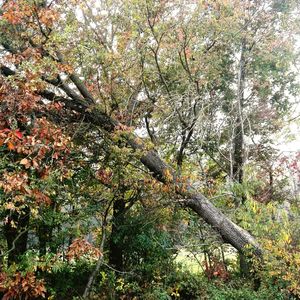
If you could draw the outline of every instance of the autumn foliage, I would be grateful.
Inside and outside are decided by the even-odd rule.
[[[44,285],[43,280],[38,280],[33,273],[29,273],[22,275],[19,271],[13,276],[9,277],[4,273],[0,273],[0,292],[4,293],[2,300],[20,299],[24,299],[26,300],[39,298],[40,297],[45,298],[46,289]]]
[[[233,299],[261,300],[267,297],[300,297],[299,217],[299,153],[281,155],[275,145],[278,133],[299,116],[294,117],[292,108],[300,90],[295,71],[299,56],[293,44],[299,26],[297,1],[251,0],[160,1],[152,0],[80,1],[68,0],[0,0],[0,282],[0,297],[5,300],[46,298],[67,300],[87,294],[96,299]],[[196,274],[179,264],[181,252],[191,252],[200,271]],[[243,277],[237,257],[246,254],[248,276]],[[253,273],[261,281],[257,293],[254,289]],[[234,294],[242,281],[245,287],[245,294]]]

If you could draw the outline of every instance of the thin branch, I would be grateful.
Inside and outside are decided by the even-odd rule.
[[[104,244],[106,237],[106,232],[105,225],[103,225],[102,228],[102,235],[100,249],[100,255],[95,268],[93,272],[89,278],[88,282],[85,289],[84,293],[82,297],[83,299],[87,299],[87,297],[88,297],[93,283],[102,263],[104,256],[103,254]]]
[[[13,244],[11,248],[5,253],[0,255],[0,257],[6,256],[7,255],[12,251],[15,249],[15,244],[19,238],[29,230],[27,227],[26,229],[25,229],[18,234],[12,243]]]

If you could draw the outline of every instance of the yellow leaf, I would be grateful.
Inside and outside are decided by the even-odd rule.
[[[282,236],[284,243],[285,241],[288,245],[291,241],[291,240],[289,232],[283,232]]]
[[[6,209],[10,210],[14,210],[15,208],[14,204],[12,202],[8,202],[10,203],[7,203],[5,207],[6,207]]]

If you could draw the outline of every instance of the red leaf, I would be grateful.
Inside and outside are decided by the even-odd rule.
[[[1,132],[8,132],[12,131],[8,128],[6,128],[0,131]]]
[[[20,131],[16,130],[18,131],[15,131],[15,135],[20,139],[22,139],[23,135]]]

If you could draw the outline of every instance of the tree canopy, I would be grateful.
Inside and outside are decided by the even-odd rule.
[[[256,0],[181,1],[133,0],[119,1],[85,0],[81,1],[7,0],[0,3],[0,68],[0,198],[1,232],[0,291],[5,299],[32,299],[41,297],[55,299],[200,299],[201,293],[211,299],[234,299],[211,285],[212,290],[197,287],[196,276],[227,283],[239,269],[246,283],[254,282],[251,299],[261,299],[270,293],[277,297],[296,297],[300,295],[299,269],[300,265],[298,229],[299,188],[299,153],[284,155],[275,147],[277,135],[291,122],[296,122],[294,115],[299,90],[298,75],[299,1]],[[176,256],[188,250],[204,271],[185,280],[181,277]],[[242,263],[237,267],[237,252]]]

